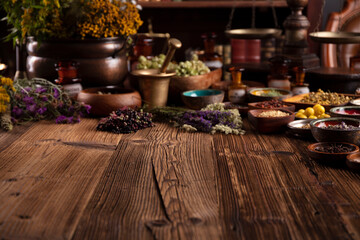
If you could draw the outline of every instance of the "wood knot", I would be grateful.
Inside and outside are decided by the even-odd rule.
[[[11,193],[10,196],[13,196],[18,197],[20,194],[20,192],[13,192],[15,193]]]
[[[25,215],[18,215],[19,218],[24,220],[31,219],[31,216]]]
[[[4,181],[9,182],[13,182],[17,181],[17,178],[9,178],[11,179],[7,179]]]
[[[189,220],[192,224],[197,225],[203,222],[202,219],[194,217],[190,217]]]

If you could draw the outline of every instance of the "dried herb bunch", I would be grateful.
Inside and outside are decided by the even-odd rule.
[[[121,37],[126,37],[137,32],[138,29],[142,24],[138,10],[141,7],[133,0],[0,0],[0,10],[4,10],[7,14],[6,19],[9,25],[14,26],[7,39],[19,40],[22,44],[27,36],[32,36],[38,41],[42,41],[52,39],[61,39]]]
[[[27,121],[50,120],[56,119],[56,123],[78,123],[81,117],[89,114],[90,106],[76,101],[70,98],[68,94],[59,86],[52,83],[44,79],[36,78],[30,80],[26,79],[19,79],[13,84],[16,91],[11,93],[11,114],[15,123],[19,123]]]
[[[0,76],[0,128],[1,128],[7,131],[12,130],[13,127],[11,119],[11,110],[10,99],[11,101],[10,95],[16,91],[14,87],[13,88],[13,83],[12,79],[5,77]]]
[[[176,123],[183,129],[187,131],[200,131],[209,133],[213,134],[217,132],[228,134],[242,135],[246,133],[242,128],[243,123],[240,114],[237,109],[225,109],[223,103],[214,103],[216,104],[211,104],[204,108],[200,110],[196,111],[189,111],[185,112],[182,116],[177,118]]]
[[[142,129],[154,126],[152,119],[152,113],[144,112],[141,108],[140,110],[134,109],[128,107],[124,107],[116,111],[113,111],[109,116],[100,120],[97,127],[97,130],[102,131],[106,131],[116,133],[132,133]]]
[[[152,110],[155,119],[163,122],[166,117],[168,122],[174,123],[175,126],[187,131],[193,132],[197,131],[209,133],[213,134],[217,132],[228,134],[234,134],[241,135],[246,132],[242,129],[243,122],[240,114],[237,109],[225,109],[224,105],[223,103],[209,104],[207,107],[197,111],[174,107],[170,107],[156,108]]]

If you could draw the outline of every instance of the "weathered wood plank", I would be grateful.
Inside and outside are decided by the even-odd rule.
[[[308,143],[302,141],[302,147],[295,148],[297,152],[289,143],[289,139],[283,135],[259,135],[247,124],[248,133],[239,140],[234,140],[234,137],[216,136],[214,141],[219,159],[219,176],[225,176],[219,180],[220,192],[220,208],[227,227],[225,231],[228,238],[256,239],[260,238],[283,239],[331,239],[335,238],[346,239],[351,239],[351,235],[347,231],[339,216],[337,209],[327,203],[329,201],[326,191],[307,167],[303,157],[307,156],[304,148]]]
[[[0,153],[4,150],[15,141],[30,128],[31,124],[32,123],[27,123],[27,124],[15,126],[13,130],[11,131],[5,131],[1,129],[0,130]]]
[[[13,143],[0,153],[0,236],[5,239],[22,239],[26,238],[47,239],[70,239],[79,219],[114,150],[111,144],[116,144],[116,139],[108,134],[94,131],[82,134],[81,125],[58,125],[41,122],[31,127]],[[83,120],[82,127],[93,126],[93,120]],[[104,138],[106,147],[94,147],[94,143],[100,143]],[[83,143],[74,145],[69,143]]]
[[[350,171],[347,167],[334,168],[329,166],[321,165],[310,159],[307,159],[310,170],[317,180],[327,198],[323,203],[328,205],[335,209],[337,216],[336,216],[353,239],[360,239],[360,174]],[[290,143],[294,149],[299,149],[299,144],[295,144],[298,142],[292,141]],[[319,215],[324,213],[317,212]]]
[[[214,161],[212,150],[212,136],[205,134],[198,134],[180,133],[177,129],[171,128],[163,124],[158,124],[155,128],[145,130],[138,134],[128,136],[121,141],[117,151],[117,155],[111,159],[111,163],[105,173],[78,226],[74,239],[82,239],[90,237],[96,239],[107,239],[111,237],[127,239],[144,239],[148,238],[165,239],[197,239],[220,238],[220,227],[217,220],[218,215]],[[115,181],[123,184],[114,184]],[[99,217],[93,219],[94,215]]]
[[[87,119],[83,118],[80,123],[74,124],[56,124],[52,121],[41,121],[33,124],[28,131],[32,134],[27,134],[27,139],[23,138],[22,140],[27,141],[51,141],[63,144],[72,145],[76,145],[84,147],[92,148],[108,148],[115,149],[122,136],[121,134],[116,134],[104,132],[97,131],[96,127],[99,120],[97,119]]]

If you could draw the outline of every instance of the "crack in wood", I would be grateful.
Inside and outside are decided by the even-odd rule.
[[[116,145],[96,144],[98,143],[79,142],[60,142],[65,145],[78,147],[94,149],[98,149],[114,151],[116,149]]]
[[[282,155],[294,155],[294,152],[282,151],[272,151],[271,153]]]
[[[42,139],[35,142],[35,146],[38,146],[43,143],[48,143],[53,142],[54,145],[58,144],[62,144],[67,146],[71,146],[84,148],[93,149],[98,149],[114,151],[116,149],[117,145],[113,144],[115,145],[102,144],[89,142],[71,142],[63,141],[60,139]]]
[[[172,222],[166,210],[165,204],[162,196],[161,193],[160,187],[156,177],[155,167],[153,161],[153,160],[151,161],[152,167],[152,175],[156,190],[157,194],[159,197],[161,206],[163,210],[165,217],[168,222]]]

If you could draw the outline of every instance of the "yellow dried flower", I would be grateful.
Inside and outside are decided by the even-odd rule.
[[[113,37],[122,36],[126,37],[137,32],[138,28],[142,25],[142,21],[135,5],[127,2],[124,3],[118,0],[111,2],[107,0],[94,0],[86,4],[87,10],[85,15],[86,21],[80,24],[79,25],[80,33],[83,39],[87,37],[101,38],[102,37]]]

